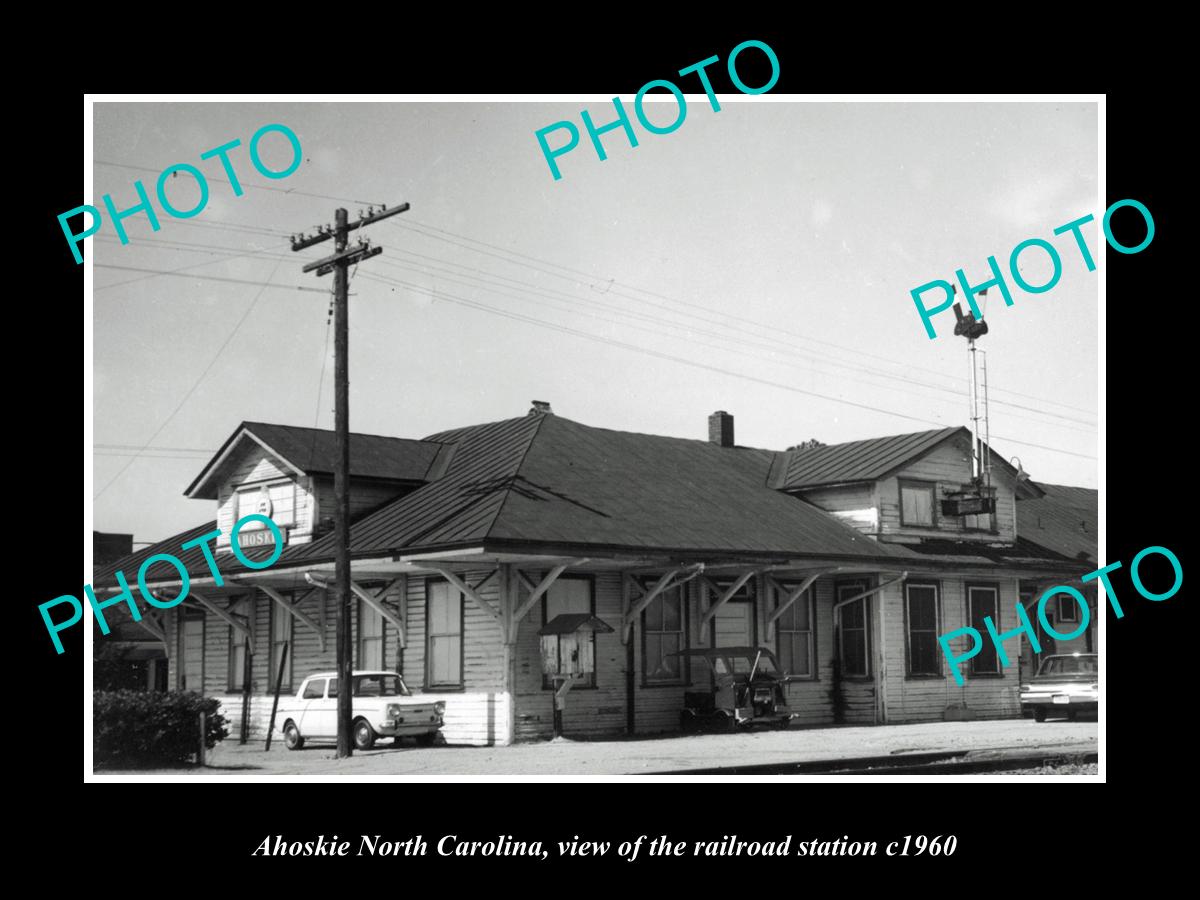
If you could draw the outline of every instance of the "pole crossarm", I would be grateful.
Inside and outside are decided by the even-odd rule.
[[[340,265],[349,266],[382,253],[382,247],[372,248],[364,245],[355,247],[308,264],[303,267],[302,271],[306,273],[315,270],[318,276],[330,274]]]
[[[278,604],[284,610],[304,624],[317,635],[322,653],[325,649],[325,638],[324,631],[317,622],[308,615],[297,608],[299,602],[289,602],[284,596],[274,589],[264,585],[256,585],[256,587]],[[326,585],[318,585],[324,587]]]
[[[466,596],[482,610],[490,616],[503,628],[503,618],[500,612],[494,608],[473,588],[451,571],[445,568],[436,566],[432,569],[439,574]]]
[[[192,589],[191,595],[204,607],[228,623],[231,627],[245,638],[248,653],[253,654],[253,636],[245,617],[232,614],[208,598]]]
[[[379,590],[373,595],[355,582],[351,580],[351,590],[366,604],[377,611],[384,619],[395,627],[399,633],[402,646],[407,645],[407,638],[403,622],[395,612],[382,603],[382,598],[402,579],[396,579]]]
[[[379,212],[373,212],[352,223],[348,223],[343,230],[347,232],[375,223],[396,214],[407,212],[411,205],[406,202],[389,209],[384,203]],[[330,228],[310,237],[302,235],[293,239],[291,250],[297,251],[335,237],[335,231]]]

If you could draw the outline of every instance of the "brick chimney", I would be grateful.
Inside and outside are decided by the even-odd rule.
[[[552,414],[551,403],[544,401],[532,400],[532,407],[529,411],[528,416],[534,416]]]
[[[723,447],[734,447],[734,420],[732,415],[724,411],[716,411],[708,418],[709,434],[709,441]]]

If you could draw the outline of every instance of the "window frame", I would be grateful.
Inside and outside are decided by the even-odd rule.
[[[816,594],[817,581],[807,588],[802,596],[796,600],[793,605],[808,601],[809,628],[805,631],[782,628],[783,615],[775,621],[775,654],[781,668],[783,668],[782,637],[785,633],[791,635],[808,633],[810,675],[796,675],[788,670],[787,674],[794,676],[793,681],[819,681],[819,667],[816,659],[817,641]],[[799,584],[780,580],[777,583],[790,594]],[[777,609],[780,601],[779,589],[774,588]]]
[[[290,612],[284,611],[276,601],[270,604],[268,643],[268,691],[274,692],[278,674],[276,660],[276,647],[286,643],[289,648],[283,680],[281,684],[281,692],[293,693],[294,685],[294,650],[295,618]],[[286,621],[286,639],[277,640],[276,631],[277,621]],[[290,603],[295,600],[292,592],[281,592],[281,596],[285,597]]]
[[[235,647],[249,648],[254,644],[255,597],[251,592],[237,597],[228,608],[228,612],[233,616],[245,615],[248,628],[250,632],[249,636],[244,636],[230,625],[228,629],[227,673],[227,690],[232,693],[245,691],[244,682],[239,684],[245,673],[245,659],[240,666],[235,666]],[[244,603],[246,607],[246,612],[239,611]],[[243,653],[249,652],[246,648]],[[240,639],[240,643],[234,642]]]
[[[750,610],[751,629],[750,646],[759,646],[759,600],[758,577],[751,577],[739,589],[737,593],[727,601],[725,605],[734,604],[746,605]],[[737,580],[737,576],[722,576],[709,579],[713,587],[720,590],[709,598],[709,603],[713,602]],[[708,621],[709,640],[707,645],[711,649],[717,649],[716,620],[715,616]]]
[[[688,609],[688,590],[686,584],[678,584],[661,593],[640,615],[641,656],[641,687],[646,688],[672,687],[687,686],[691,684],[690,658],[686,655],[680,656],[679,675],[668,678],[651,678],[647,658],[647,637],[648,633],[659,634],[680,634],[680,650],[686,653],[690,648],[690,623]],[[680,608],[679,619],[681,628],[677,631],[651,630],[647,628],[647,614],[652,606],[658,603],[666,596],[672,593],[678,597]],[[638,585],[644,591],[649,591],[653,580],[644,581],[638,578]]]
[[[590,607],[591,616],[596,616],[596,578],[594,574],[583,573],[561,574],[543,595],[540,601],[542,613],[542,627],[547,624],[548,603],[550,591],[561,581],[585,581],[589,583]],[[574,682],[570,690],[596,690],[598,686],[598,672],[594,670],[591,675],[590,682],[584,683]],[[593,662],[597,671],[599,667],[596,633],[592,632],[591,637]],[[542,690],[555,690],[552,677],[542,673]],[[545,573],[540,576],[544,577]]]
[[[981,651],[967,661],[967,675],[971,678],[1005,678],[1004,668],[1001,664],[998,652],[987,631],[983,628],[979,630],[981,637]],[[1001,590],[998,582],[968,582],[964,584],[966,624],[976,628],[972,595],[972,591],[991,591],[994,598],[993,620],[998,630],[1001,630],[1000,613]],[[995,666],[994,670],[977,671],[976,666],[986,649],[990,649]],[[978,623],[982,625],[982,616]]]
[[[200,685],[198,692],[203,694],[206,675],[205,664],[207,633],[207,615],[202,611],[182,607],[177,622],[177,642],[179,663],[176,668],[176,684],[178,690],[197,691],[196,687],[189,687],[184,684],[187,665],[186,649],[184,642],[185,622],[192,621],[200,621]]]
[[[363,656],[362,650],[364,637],[362,625],[364,618],[364,611],[378,618],[380,629],[378,635],[366,637],[372,641],[378,641],[380,646],[379,659],[380,657],[379,671],[386,671],[387,659],[387,619],[360,597],[357,597],[355,648],[355,668],[364,668],[361,663]],[[373,586],[365,584],[361,586],[369,592],[379,589],[383,585]],[[384,602],[383,598],[379,598],[380,604]]]
[[[910,613],[909,587],[930,588],[934,589],[934,625],[933,630],[935,651],[938,649],[937,640],[941,633],[943,626],[941,582],[931,579],[911,579],[904,582],[903,606],[905,645],[906,678],[913,680],[931,679],[936,680],[944,679],[943,653],[935,652],[933,657],[937,672],[915,672],[913,668],[913,659],[911,643],[912,629],[912,617]]]
[[[919,479],[903,478],[898,478],[898,503],[900,526],[905,527],[935,529],[939,527],[938,492],[938,482]],[[927,490],[931,498],[931,521],[927,523],[906,522],[904,514],[904,491],[906,487]]]
[[[445,578],[434,576],[425,578],[424,629],[424,689],[448,692],[461,691],[465,690],[465,595]],[[431,653],[432,637],[448,637],[453,635],[434,635],[430,628],[430,617],[431,587],[438,583],[447,585],[451,595],[456,594],[458,598],[459,614],[459,663],[458,667],[459,679],[457,683],[434,683],[432,679]]]
[[[1056,598],[1056,624],[1073,624],[1078,625],[1080,620],[1079,611],[1079,604],[1073,596],[1066,594],[1059,594]],[[1063,611],[1070,609],[1070,614],[1068,615]]]
[[[839,617],[838,634],[838,655],[840,680],[868,682],[873,680],[871,624],[872,620],[870,597],[865,597],[856,602],[863,604],[863,625],[861,629],[863,633],[865,673],[847,673],[845,649],[846,631],[844,620],[844,613]],[[872,587],[868,579],[847,579],[836,581],[834,587],[834,604],[841,602],[843,588],[850,588],[860,592],[868,590]]]

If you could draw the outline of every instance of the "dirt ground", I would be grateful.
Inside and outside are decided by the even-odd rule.
[[[666,773],[729,766],[742,766],[945,751],[1040,751],[1063,756],[1097,751],[1097,721],[1035,723],[1027,718],[966,722],[942,722],[874,727],[843,727],[629,739],[575,741],[568,739],[494,747],[443,746],[423,749],[406,742],[395,748],[383,741],[372,751],[356,752],[351,759],[337,761],[333,745],[310,745],[299,751],[288,751],[278,739],[266,753],[261,741],[239,745],[233,736],[210,752],[206,768],[96,774],[191,776],[293,776],[386,778],[394,776],[435,775],[493,776],[502,775],[577,776]]]

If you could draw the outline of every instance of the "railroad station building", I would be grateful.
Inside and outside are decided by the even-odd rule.
[[[705,441],[624,432],[572,422],[537,402],[527,415],[412,439],[352,433],[350,443],[354,667],[398,670],[413,690],[446,701],[444,736],[448,743],[499,744],[551,736],[555,686],[543,673],[539,629],[562,613],[587,614],[613,628],[588,636],[595,671],[572,686],[562,723],[568,736],[675,731],[689,683],[702,678],[677,651],[712,646],[769,647],[794,679],[785,687],[798,724],[881,723],[1018,716],[1021,669],[1034,661],[1013,638],[1006,665],[986,638],[985,615],[1004,633],[1019,626],[1015,608],[1054,584],[1073,584],[1095,568],[1096,492],[1038,484],[988,447],[994,511],[956,514],[953,501],[972,480],[972,434],[958,427],[783,452],[736,445],[733,415],[713,413]],[[93,583],[98,599],[115,594],[117,569],[134,580],[141,561],[158,552],[180,557],[191,575],[189,596],[172,610],[148,610],[141,623],[168,656],[168,686],[219,697],[236,730],[245,698],[251,733],[263,737],[277,679],[286,695],[310,673],[335,669],[336,602],[333,590],[333,432],[246,421],[233,432],[185,491],[210,511],[196,527],[97,569]],[[269,515],[280,527],[285,547],[269,569],[249,570],[229,551],[231,525],[252,511]],[[936,638],[968,624],[985,634],[982,651],[963,666],[964,685],[956,685]],[[179,575],[169,564],[149,568],[148,585],[168,599],[179,594]],[[181,544],[217,529],[218,587],[199,547],[181,551]],[[269,559],[274,539],[244,529],[238,538],[248,558]],[[1055,604],[1052,622],[1063,632],[1081,612]],[[1094,648],[1095,608],[1091,626],[1069,649]]]

